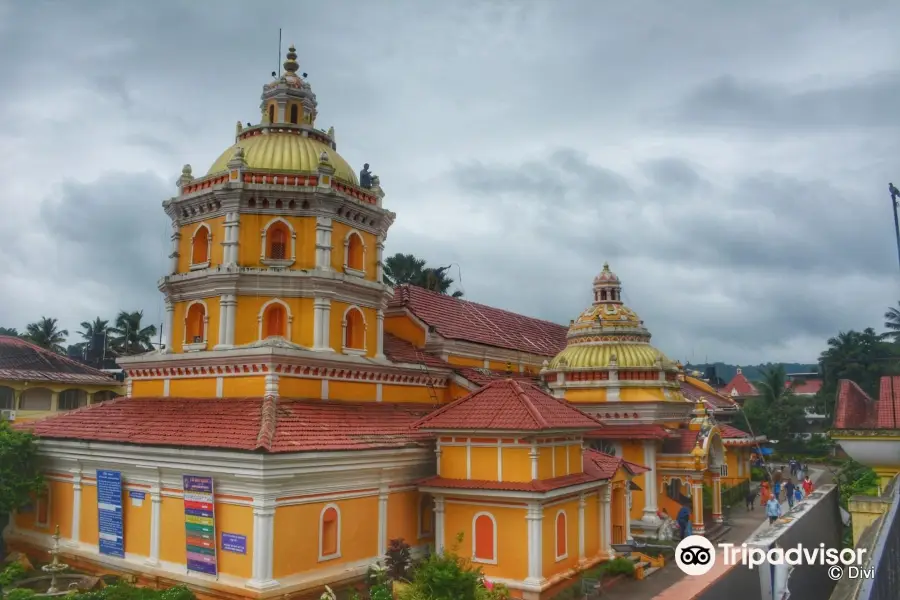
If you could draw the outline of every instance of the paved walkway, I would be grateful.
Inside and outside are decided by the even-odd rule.
[[[642,581],[629,579],[621,582],[599,596],[604,600],[686,600],[691,596],[685,596],[685,591],[669,590],[686,577],[672,559],[663,568]],[[732,507],[728,517],[731,529],[725,536],[715,543],[742,543],[762,528],[767,526],[764,507],[758,505],[758,499],[754,511],[747,511],[743,505]],[[818,485],[830,482],[831,474],[825,469],[811,468],[811,478]],[[783,512],[787,512],[788,506],[786,501],[783,505]]]

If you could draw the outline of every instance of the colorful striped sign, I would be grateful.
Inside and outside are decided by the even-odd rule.
[[[217,575],[216,536],[215,525],[213,481],[211,477],[204,477],[185,475],[183,480],[186,540],[186,561],[188,570],[214,575]]]

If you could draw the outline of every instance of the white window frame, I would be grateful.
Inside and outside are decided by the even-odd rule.
[[[365,313],[360,306],[354,304],[347,307],[342,316],[342,324],[341,345],[343,354],[362,356],[366,355],[367,351],[367,332],[368,326]],[[351,310],[357,310],[362,317],[363,327],[363,348],[351,348],[347,346],[347,326],[348,322],[347,317]]]
[[[323,562],[341,558],[341,543],[342,517],[340,508],[337,504],[329,503],[324,506],[320,513],[319,522],[318,551],[318,562]],[[324,516],[327,510],[332,508],[335,510],[337,523],[336,530],[336,542],[335,553],[327,555],[323,555],[324,529]]]
[[[208,344],[209,322],[209,309],[204,299],[194,300],[187,304],[184,315],[183,332],[183,341],[182,348],[183,352],[195,352],[205,350]],[[191,307],[195,305],[201,305],[204,311],[203,322],[203,339],[199,342],[194,342],[188,338],[188,333],[187,326]]]
[[[286,268],[292,266],[296,261],[296,243],[297,235],[295,229],[289,221],[282,217],[275,217],[264,226],[261,231],[261,245],[260,262],[266,266],[280,268]],[[280,259],[269,258],[267,255],[267,231],[277,223],[281,223],[286,226],[290,234],[290,258]]]
[[[262,341],[265,339],[263,335],[264,327],[264,316],[268,307],[274,304],[278,304],[285,308],[287,319],[286,335],[284,339],[291,341],[291,335],[293,316],[289,305],[284,301],[275,297],[263,304],[258,315],[258,340]]]
[[[212,229],[206,222],[200,223],[193,233],[191,240],[191,259],[190,270],[197,270],[209,268],[211,261],[211,252],[213,236]],[[206,229],[207,233],[207,261],[200,263],[196,263],[194,259],[194,240],[201,229]]]
[[[554,529],[554,554],[556,562],[559,562],[568,558],[569,543],[568,542],[568,515],[564,509],[559,509],[556,514],[553,525]],[[564,535],[564,543],[565,553],[561,555],[558,554],[559,544],[559,538],[558,521],[561,514],[565,520]]]
[[[51,520],[52,500],[52,489],[48,482],[45,484],[46,496],[46,521],[44,522],[39,521],[43,500],[41,496],[36,497],[34,505],[34,519],[35,527],[42,528],[48,528]]]
[[[343,268],[345,273],[358,277],[365,277],[365,269],[367,254],[367,249],[364,238],[360,232],[355,229],[351,229],[346,235],[344,241]],[[357,236],[362,247],[363,254],[362,263],[363,268],[360,270],[349,267],[349,249],[350,241],[353,236]]]

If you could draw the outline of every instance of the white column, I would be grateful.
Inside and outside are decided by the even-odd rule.
[[[385,554],[387,547],[387,530],[389,489],[387,483],[382,483],[379,490],[379,512],[378,535],[378,547],[377,556],[381,557]]]
[[[314,337],[313,350],[318,351],[334,351],[330,346],[330,314],[331,300],[327,298],[314,298]]]
[[[227,309],[226,314],[226,326],[225,345],[228,347],[233,347],[235,343],[236,315],[237,300],[235,295],[226,295],[226,305]]]
[[[531,462],[531,472],[532,480],[538,480],[538,467],[539,463],[538,461],[539,455],[538,448],[536,443],[532,443],[531,449],[529,455]]]
[[[633,498],[631,489],[630,488],[630,479],[625,484],[625,497],[626,501],[625,520],[625,538],[626,542],[632,541],[631,526],[631,511]]]
[[[384,315],[383,310],[379,309],[376,314],[377,319],[376,340],[376,350],[375,359],[381,359],[385,358],[383,351],[384,331]]]
[[[246,583],[247,587],[258,590],[266,589],[278,586],[278,582],[273,579],[274,520],[275,508],[273,502],[265,500],[254,500],[253,509],[253,539],[252,578]]]
[[[445,523],[444,516],[445,504],[443,496],[437,496],[434,498],[435,512],[435,540],[436,552],[439,554],[443,553],[445,542]]]
[[[133,379],[129,377],[126,381],[126,397],[132,397],[133,391]]]
[[[540,584],[544,579],[542,572],[542,555],[543,545],[542,540],[543,522],[543,507],[538,503],[530,503],[527,508],[526,518],[528,529],[528,575],[526,582],[533,585]]]
[[[178,272],[178,264],[180,256],[179,250],[181,235],[177,222],[173,222],[172,226],[173,228],[173,232],[171,236],[172,248],[172,252],[169,256],[170,260],[170,275]]]
[[[227,295],[221,295],[219,298],[219,313],[218,342],[214,349],[218,350],[228,348],[228,344],[226,342],[227,337],[228,319],[229,304]]]
[[[331,270],[332,235],[332,219],[327,217],[317,217],[316,232],[316,268],[322,270]]]
[[[657,508],[658,497],[656,467],[656,444],[654,440],[646,440],[643,445],[644,455],[644,466],[648,467],[651,471],[644,473],[644,492],[645,504],[642,519],[645,523],[652,524],[658,524],[660,520],[657,514],[658,506]]]
[[[692,525],[693,533],[700,535],[705,533],[704,519],[703,512],[704,508],[703,503],[703,483],[701,478],[699,481],[694,481],[692,484],[693,524]]]
[[[225,225],[225,238],[223,242],[224,251],[223,252],[223,263],[226,265],[236,265],[238,261],[239,229],[240,222],[239,217],[239,213],[234,212],[226,214]]]
[[[150,531],[150,545],[149,556],[146,561],[149,564],[155,566],[159,564],[160,541],[161,529],[161,505],[162,501],[161,490],[161,484],[158,482],[150,487],[151,514]]]
[[[174,329],[174,304],[167,298],[165,301],[165,308],[166,312],[163,336],[163,343],[165,347],[163,352],[167,354],[174,352],[172,347],[174,338],[173,327]]]
[[[578,512],[578,517],[579,537],[578,542],[579,558],[579,562],[586,562],[585,547],[586,546],[585,539],[585,515],[586,501],[585,494],[581,493],[579,497]]]
[[[82,500],[82,473],[80,469],[73,471],[73,498],[72,513],[71,540],[74,545],[77,545],[80,539],[80,519]]]
[[[602,516],[602,525],[603,531],[600,544],[601,550],[605,552],[611,557],[614,553],[611,543],[612,537],[611,490],[610,483],[608,483],[600,490],[600,500]]]
[[[266,373],[265,380],[264,396],[267,397],[278,398],[279,394],[279,377],[276,373]]]
[[[376,262],[377,266],[376,271],[376,282],[383,283],[383,265],[384,237],[379,234],[376,239]]]

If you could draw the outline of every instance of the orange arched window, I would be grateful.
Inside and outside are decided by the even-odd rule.
[[[204,304],[194,303],[189,307],[186,317],[186,333],[185,340],[187,344],[200,343],[205,340],[205,321],[206,317]]]
[[[339,554],[340,530],[340,516],[336,507],[332,506],[327,506],[321,514],[320,533],[320,559],[335,557]]]
[[[475,516],[473,527],[473,560],[483,562],[495,563],[497,559],[496,554],[496,526],[493,518],[490,514],[484,513]]]
[[[263,338],[275,336],[287,337],[286,332],[286,327],[287,323],[286,312],[283,306],[279,304],[273,304],[266,308],[263,317]]]
[[[433,500],[431,496],[427,494],[424,494],[420,501],[419,514],[419,537],[423,538],[431,536],[433,533],[433,523],[434,519],[433,506]]]
[[[556,515],[555,531],[556,529],[556,559],[561,560],[567,557],[567,520],[565,512],[561,511]]]
[[[209,232],[206,226],[202,226],[197,229],[193,237],[192,244],[191,265],[197,265],[209,262]]]
[[[37,495],[35,505],[35,525],[39,527],[46,527],[49,525],[50,517],[50,489],[48,485]]]
[[[288,241],[290,237],[290,232],[283,222],[276,222],[269,227],[267,233],[267,257],[271,259],[282,260],[288,258]]]
[[[365,349],[365,322],[362,314],[357,308],[352,308],[346,314],[345,319],[346,325],[345,329],[344,348],[361,349]]]
[[[274,124],[275,120],[275,106],[270,104],[268,113],[269,117],[269,122]]]
[[[299,123],[298,122],[298,108],[296,104],[292,105],[291,104],[290,113],[290,123],[295,124]]]
[[[359,271],[364,271],[364,248],[362,240],[359,235],[354,233],[349,236],[346,250],[347,254],[347,267]]]

